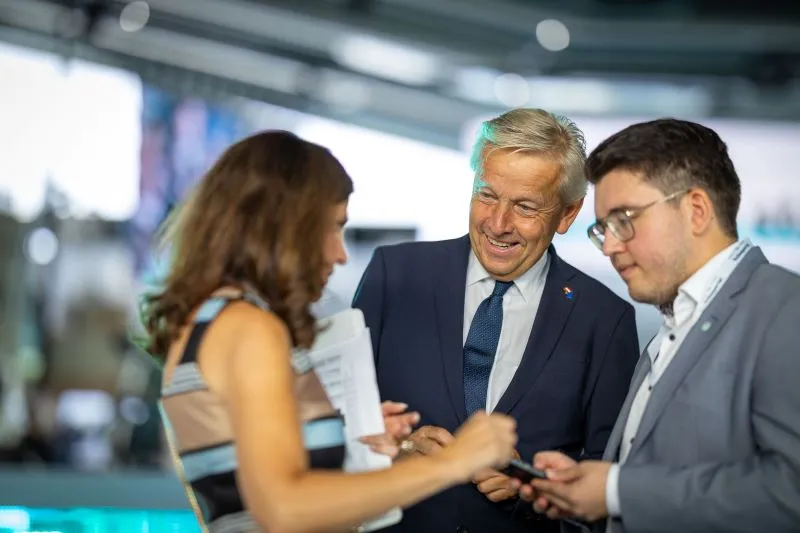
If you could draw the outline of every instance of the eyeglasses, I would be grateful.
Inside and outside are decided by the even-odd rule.
[[[605,219],[596,221],[587,230],[587,234],[590,240],[602,251],[605,240],[606,231],[610,231],[614,238],[621,242],[627,242],[634,238],[635,232],[633,221],[644,213],[644,211],[654,206],[671,200],[681,195],[686,194],[689,190],[685,190],[676,192],[638,208],[621,210],[609,214]]]

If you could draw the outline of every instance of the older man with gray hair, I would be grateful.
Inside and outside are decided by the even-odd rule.
[[[557,449],[574,458],[600,457],[625,396],[639,353],[633,307],[601,284],[560,259],[551,243],[555,233],[566,233],[578,214],[586,191],[584,136],[570,120],[538,109],[515,109],[483,124],[471,158],[475,174],[467,235],[453,240],[409,243],[378,248],[365,272],[353,305],[363,311],[371,333],[381,396],[401,400],[421,415],[420,427],[400,444],[401,456],[431,454],[448,445],[458,427],[477,409],[507,413],[518,421],[519,454],[529,461],[539,449]],[[559,525],[529,511],[530,507],[519,503],[506,475],[488,469],[467,485],[457,487],[406,510],[403,521],[389,530],[396,533],[502,533],[558,531]]]

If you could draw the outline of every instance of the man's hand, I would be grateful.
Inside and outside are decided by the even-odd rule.
[[[436,453],[453,441],[453,435],[443,428],[434,426],[424,426],[410,434],[401,445],[401,449],[404,455],[411,455],[416,454],[427,455],[431,455]]]
[[[488,468],[478,473],[472,480],[477,486],[478,490],[486,496],[491,502],[500,502],[515,497],[519,491],[521,483],[517,480],[510,477],[494,469]],[[515,451],[513,456],[516,460],[520,458],[519,454]]]
[[[607,462],[595,461],[585,461],[559,470],[546,469],[548,476],[547,480],[534,479],[532,484],[537,497],[537,507],[541,507],[538,503],[538,498],[544,498],[549,504],[546,515],[551,518],[562,518],[566,516],[573,516],[589,521],[594,521],[607,517],[608,513],[606,505],[606,481],[611,464]]]
[[[406,437],[411,434],[413,427],[419,422],[420,416],[418,412],[406,412],[407,404],[388,401],[384,401],[381,406],[384,420],[385,434],[366,436],[358,440],[369,446],[372,451],[394,458],[398,454],[400,442]]]
[[[560,452],[554,451],[546,451],[535,454],[532,464],[535,468],[547,472],[553,472],[567,469],[577,465],[577,462],[568,456]],[[545,513],[552,519],[559,519],[564,518],[570,515],[551,505],[547,498],[537,493],[531,485],[525,484],[520,487],[519,496],[525,501],[532,502],[534,511],[538,513]]]
[[[500,502],[515,497],[519,490],[521,483],[517,480],[505,475],[493,469],[484,469],[473,478],[473,482],[477,485],[478,490],[486,496],[491,502]]]

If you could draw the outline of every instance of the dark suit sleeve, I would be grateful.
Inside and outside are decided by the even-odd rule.
[[[382,329],[385,291],[385,264],[383,250],[377,247],[361,279],[353,300],[352,307],[359,309],[363,312],[366,325],[370,330],[373,352],[376,363],[379,357],[378,347]]]
[[[606,444],[628,392],[631,380],[640,355],[634,308],[626,303],[625,309],[616,322],[609,321],[608,327],[611,335],[604,353],[593,355],[602,357],[599,373],[588,403],[587,415],[586,440],[584,446],[583,458],[598,459],[602,457]]]

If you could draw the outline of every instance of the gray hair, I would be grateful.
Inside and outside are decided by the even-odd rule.
[[[471,162],[472,170],[479,176],[486,158],[492,151],[500,149],[510,149],[516,152],[528,152],[552,157],[561,161],[562,171],[560,190],[561,201],[566,205],[576,202],[585,197],[587,190],[587,181],[584,167],[586,159],[586,151],[584,135],[574,122],[563,116],[555,115],[540,109],[516,108],[483,123],[472,151]]]

